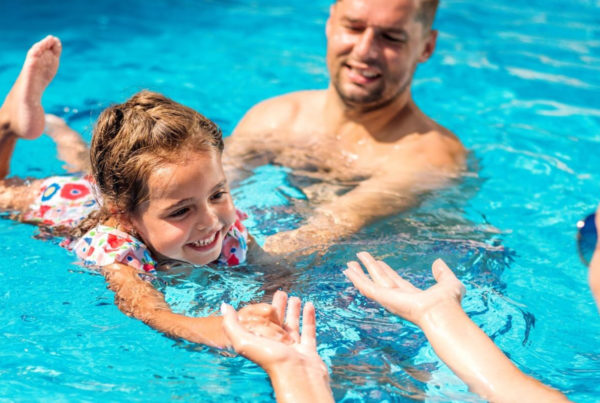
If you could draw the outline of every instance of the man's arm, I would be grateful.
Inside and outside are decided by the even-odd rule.
[[[425,157],[418,159],[408,157],[405,159],[399,156],[398,161],[407,161],[405,166],[399,164],[392,166],[385,172],[364,181],[351,191],[316,209],[315,214],[307,220],[305,224],[295,230],[276,234],[268,238],[264,246],[266,251],[272,253],[290,253],[314,246],[327,244],[337,239],[353,234],[365,226],[381,218],[398,213],[417,205],[420,195],[447,185],[461,173],[463,158],[456,159],[449,153],[443,153],[433,158]]]

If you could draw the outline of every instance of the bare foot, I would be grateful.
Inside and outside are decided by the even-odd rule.
[[[21,138],[32,139],[39,137],[44,129],[44,111],[41,105],[42,94],[57,72],[62,46],[60,40],[52,35],[47,37],[33,45],[28,52],[22,70],[0,109],[1,124],[6,131]]]

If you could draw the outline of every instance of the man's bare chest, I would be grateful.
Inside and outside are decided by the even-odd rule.
[[[291,142],[280,148],[274,159],[275,163],[292,168],[294,171],[328,180],[336,181],[344,183],[361,181],[380,171],[382,162],[388,158],[377,151],[375,147],[358,144],[345,144],[327,139],[307,139],[301,138]]]

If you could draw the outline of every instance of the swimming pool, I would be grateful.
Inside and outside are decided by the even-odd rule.
[[[418,70],[414,98],[426,112],[459,135],[472,153],[470,172],[460,184],[428,198],[419,208],[374,226],[330,249],[324,259],[307,258],[287,280],[291,293],[314,301],[318,312],[319,351],[331,368],[335,398],[342,401],[479,400],[436,358],[420,332],[357,296],[340,272],[356,250],[369,249],[420,284],[430,284],[429,265],[437,256],[445,259],[467,285],[466,311],[524,371],[564,391],[573,401],[596,401],[600,393],[600,321],[574,247],[574,222],[595,207],[599,197],[600,110],[596,104],[600,86],[600,13],[598,0],[512,2],[500,5],[472,0],[444,0],[435,25],[442,31],[435,56]],[[60,71],[43,100],[47,110],[61,115],[89,139],[91,123],[104,107],[144,87],[159,91],[208,115],[229,134],[246,109],[265,97],[303,88],[323,88],[327,82],[324,60],[324,27],[329,1],[306,2],[297,0],[157,1],[153,2],[104,0],[93,4],[72,0],[57,5],[34,1],[0,3],[1,48],[0,93],[6,93],[30,44],[49,33],[59,36],[65,45]],[[81,270],[56,243],[32,239],[33,227],[0,220],[2,267],[0,271],[1,330],[0,395],[13,400],[270,401],[273,393],[261,369],[240,358],[228,358],[209,349],[170,340],[118,311],[102,277]],[[226,273],[202,268],[189,278],[174,278],[164,290],[175,310],[199,315],[217,308],[222,300],[236,304],[258,296],[263,278],[253,267]],[[290,207],[304,208],[282,168],[263,167],[234,192],[239,205],[250,213],[252,232],[260,236],[295,225],[298,216],[289,214]],[[43,138],[33,143],[20,142],[15,153],[13,173],[38,177],[63,172],[50,140]]]

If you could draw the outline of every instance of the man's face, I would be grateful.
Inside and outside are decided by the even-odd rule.
[[[418,11],[419,0],[340,0],[331,7],[331,14],[327,24],[327,61],[332,84],[343,101],[346,105],[363,109],[372,109],[388,104],[410,89],[410,85],[417,64],[428,59],[434,49],[436,36],[434,31],[426,31],[421,22],[415,20],[415,16]]]

